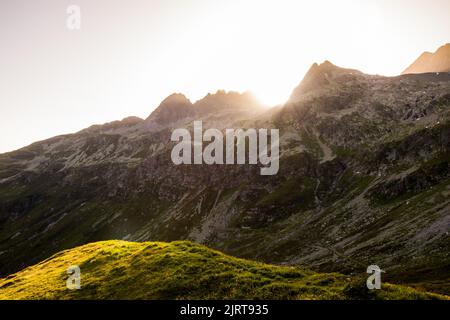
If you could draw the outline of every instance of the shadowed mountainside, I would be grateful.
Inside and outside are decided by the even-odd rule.
[[[74,134],[55,137],[0,156],[0,273],[6,275],[47,258],[59,251],[98,240],[168,241],[189,239],[237,256],[278,264],[303,265],[318,271],[364,274],[368,265],[376,264],[385,269],[388,280],[449,294],[450,169],[450,79],[446,74],[412,75],[389,77],[367,75],[355,70],[339,68],[326,61],[320,65],[315,64],[284,106],[268,110],[262,109],[249,94],[219,92],[193,104],[180,94],[169,97],[146,120],[132,118],[86,129]],[[170,158],[172,129],[180,127],[192,128],[192,120],[203,120],[203,128],[278,128],[280,132],[280,170],[277,176],[263,177],[256,166],[174,165]]]

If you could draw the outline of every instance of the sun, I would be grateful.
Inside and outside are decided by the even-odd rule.
[[[251,91],[257,99],[259,101],[264,105],[268,107],[272,107],[276,106],[281,105],[287,102],[291,93],[291,90],[287,90],[284,88],[278,88],[268,87],[264,89],[255,89],[251,90]]]

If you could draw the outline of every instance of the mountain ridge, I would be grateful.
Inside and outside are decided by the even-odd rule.
[[[6,275],[47,258],[56,252],[93,241],[119,239],[138,241],[157,241],[191,240],[239,257],[279,264],[303,265],[321,272],[365,273],[365,268],[375,262],[385,270],[390,281],[416,285],[435,292],[448,293],[449,240],[445,233],[449,226],[449,213],[450,79],[437,74],[387,77],[369,75],[325,64],[327,77],[319,76],[319,85],[312,86],[281,107],[265,111],[242,108],[233,109],[210,107],[214,111],[157,126],[138,119],[54,138],[0,156],[0,274]],[[191,128],[193,119],[204,120],[204,128],[278,128],[280,132],[280,170],[278,176],[261,178],[254,166],[174,166],[169,157],[174,144],[170,141],[171,129],[181,127]]]
[[[435,53],[425,52],[420,55],[411,65],[402,72],[402,74],[415,74],[437,72],[450,72],[450,43],[447,43],[439,48]]]
[[[304,94],[319,88],[324,85],[329,84],[332,79],[338,76],[347,74],[351,75],[356,74],[363,74],[359,71],[354,69],[349,69],[338,67],[327,60],[320,64],[314,63],[307,72],[303,79],[298,86],[294,89],[288,102],[293,102]]]

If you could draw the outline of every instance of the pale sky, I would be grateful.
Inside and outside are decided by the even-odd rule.
[[[398,75],[424,51],[433,51],[450,41],[450,0],[315,0],[311,1],[253,0],[1,0],[0,8],[0,152],[6,152],[55,135],[74,132],[91,125],[120,119],[132,115],[146,118],[160,101],[173,92],[181,92],[193,101],[219,89],[243,91],[250,90],[264,103],[274,105],[285,101],[312,63],[328,60],[339,66],[355,68],[367,73],[387,75]],[[81,7],[81,30],[69,31],[66,26],[67,7],[73,4]]]

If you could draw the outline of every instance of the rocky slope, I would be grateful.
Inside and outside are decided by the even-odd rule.
[[[61,250],[100,240],[166,241],[189,239],[237,256],[281,264],[302,265],[321,271],[365,274],[368,265],[377,264],[385,270],[387,279],[449,294],[450,241],[448,233],[450,229],[450,74],[407,75],[392,78],[367,75],[355,70],[343,69],[326,62],[312,67],[285,106],[269,110],[262,109],[249,94],[219,92],[193,104],[181,95],[170,96],[146,120],[131,118],[38,142],[20,150],[0,155],[0,273],[6,275],[38,262]],[[281,154],[279,175],[263,177],[256,166],[185,165],[175,166],[170,159],[172,129],[184,126],[191,129],[193,120],[204,120],[204,128],[279,128]]]
[[[402,74],[418,74],[422,73],[443,72],[450,72],[450,42],[438,49],[435,53],[425,52],[410,66]]]
[[[395,285],[383,284],[383,290],[369,291],[365,286],[365,282],[358,279],[353,280],[341,274],[319,274],[303,268],[274,266],[231,257],[205,247],[188,242],[159,243],[153,242],[136,243],[120,241],[108,241],[89,244],[59,253],[46,261],[0,280],[0,299],[16,300],[25,299],[91,299],[153,299],[193,299],[197,300],[210,299],[291,299],[340,299],[450,299],[446,296],[433,294]],[[81,273],[79,290],[67,290],[66,283],[68,278],[67,269],[74,265],[79,266]]]

